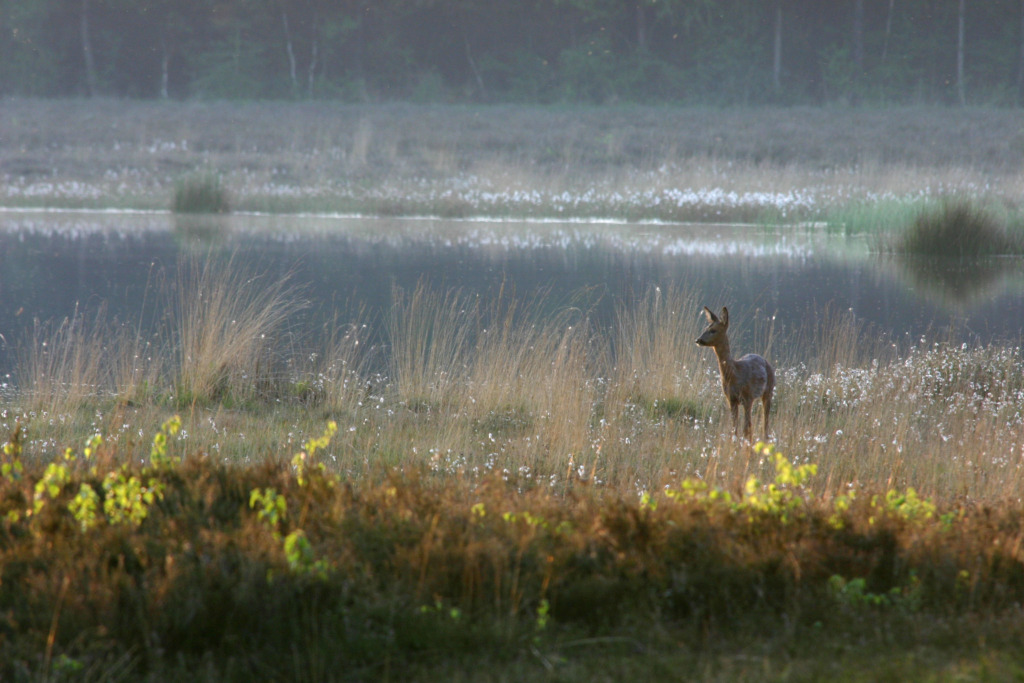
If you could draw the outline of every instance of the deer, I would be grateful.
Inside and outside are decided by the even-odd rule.
[[[720,318],[705,305],[703,310],[709,325],[696,340],[696,344],[713,348],[717,357],[723,390],[730,408],[736,436],[739,437],[738,409],[742,403],[744,410],[745,422],[744,437],[751,442],[752,432],[751,414],[754,401],[760,398],[763,408],[764,438],[767,442],[769,434],[769,416],[775,382],[774,368],[759,354],[749,353],[735,360],[732,356],[728,337],[729,313],[727,308],[723,306]]]

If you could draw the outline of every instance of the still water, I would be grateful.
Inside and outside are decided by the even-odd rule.
[[[5,211],[0,216],[0,369],[10,369],[17,346],[36,321],[60,320],[77,312],[87,314],[105,304],[108,316],[130,321],[158,314],[160,281],[187,259],[216,253],[232,257],[233,263],[270,278],[288,277],[310,304],[295,324],[307,326],[334,316],[378,317],[388,307],[394,287],[410,290],[419,285],[491,297],[500,289],[531,300],[541,294],[548,305],[585,305],[599,325],[607,322],[613,308],[654,288],[684,287],[715,309],[725,304],[742,318],[774,315],[780,328],[796,328],[817,310],[849,310],[866,323],[901,337],[1020,342],[1024,328],[1024,262],[1016,258],[957,264],[898,260],[872,254],[866,239],[832,235],[815,228],[688,225],[541,223],[317,217],[241,216],[212,219],[180,219],[164,214],[124,214]],[[695,335],[701,324],[695,309],[692,320]]]

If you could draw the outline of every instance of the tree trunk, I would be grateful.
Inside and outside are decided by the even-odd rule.
[[[774,34],[773,57],[773,84],[775,92],[778,93],[781,89],[781,72],[782,50],[782,33],[783,17],[782,2],[779,0],[776,5],[775,27]]]
[[[308,71],[308,97],[312,98],[314,90],[315,72],[318,65],[318,40],[315,34],[312,38],[310,54],[310,59]]]
[[[486,100],[486,91],[482,75],[473,57],[470,44],[467,33],[463,29],[463,35],[466,55],[469,66],[476,82],[482,100]]]
[[[164,100],[169,99],[169,68],[170,54],[165,37],[162,34],[160,38],[161,50],[161,67],[160,90],[160,98]]]
[[[319,42],[317,39],[319,28],[319,12],[314,10],[312,24],[309,34],[309,68],[306,72],[306,96],[312,99],[313,93],[313,84],[316,79],[317,58],[319,55]]]
[[[647,26],[645,9],[642,0],[636,0],[635,4],[636,10],[636,23],[637,43],[638,51],[643,52],[647,51]]]
[[[287,11],[282,10],[282,18],[286,42],[286,50],[289,62],[289,72],[293,96],[297,95],[298,91],[297,72],[296,60],[293,47]]]
[[[884,64],[886,61],[890,38],[891,35],[893,12],[895,0],[889,0],[885,29],[883,47],[880,59],[880,62]]]
[[[97,93],[97,78],[94,57],[91,43],[89,21],[89,0],[82,0],[81,9],[80,26],[80,30],[86,74],[86,80],[87,92],[89,97],[95,97]]]
[[[957,85],[958,99],[961,105],[966,105],[965,93],[964,74],[965,21],[965,0],[959,0],[958,21],[957,58]]]
[[[853,59],[856,69],[857,78],[860,78],[864,72],[864,0],[855,0],[854,5],[853,30]]]

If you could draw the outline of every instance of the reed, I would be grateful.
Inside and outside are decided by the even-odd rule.
[[[67,413],[94,398],[110,391],[109,358],[106,335],[107,319],[102,307],[93,317],[88,317],[76,308],[74,315],[57,322],[36,322],[29,338],[19,346],[20,361],[14,375],[20,395],[28,407],[51,413]]]
[[[78,317],[51,328],[41,326],[19,355],[18,380],[6,417],[34,423],[29,452],[52,458],[54,440],[81,440],[99,428],[128,433],[156,425],[168,404],[190,408],[184,419],[195,447],[245,462],[293,447],[319,432],[319,421],[330,418],[342,424],[333,468],[360,477],[370,463],[425,464],[437,472],[510,472],[563,487],[582,478],[619,491],[655,487],[665,476],[697,476],[732,487],[769,466],[728,434],[716,366],[692,343],[699,330],[695,289],[657,288],[621,302],[612,327],[595,326],[585,307],[553,305],[546,294],[530,302],[500,291],[490,300],[420,286],[411,292],[395,291],[392,311],[380,330],[358,313],[297,336],[288,327],[289,316],[305,304],[287,283],[249,275],[224,260],[212,259],[183,267],[162,302],[167,307],[155,332]],[[771,418],[773,443],[796,459],[817,464],[822,475],[813,485],[822,494],[860,486],[911,485],[940,501],[963,496],[1000,501],[1024,484],[1014,460],[1024,446],[1020,406],[1024,390],[1024,361],[1014,345],[962,346],[945,341],[894,339],[842,311],[825,308],[793,321],[779,321],[765,311],[735,311],[738,348],[760,348],[776,369],[777,388]],[[130,438],[123,456],[132,457]]]
[[[182,265],[177,280],[177,290],[169,306],[173,351],[177,357],[175,384],[175,401],[181,405],[253,398],[261,382],[274,381],[276,343],[280,343],[283,327],[289,316],[306,306],[286,279],[276,280],[254,275],[234,266],[230,260],[224,261],[211,257],[204,260],[189,260]]]

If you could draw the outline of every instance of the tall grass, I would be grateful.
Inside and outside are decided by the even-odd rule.
[[[233,266],[230,260],[208,258],[202,261],[192,260],[183,265],[177,279],[177,298],[173,301],[171,325],[174,329],[175,350],[178,358],[175,386],[177,402],[186,404],[196,401],[209,403],[231,398],[235,400],[253,398],[262,382],[266,382],[274,377],[275,354],[284,322],[305,305],[285,279],[275,280],[250,274]]]
[[[475,301],[457,290],[438,295],[422,284],[409,294],[397,288],[393,290],[393,298],[387,323],[387,330],[390,347],[389,372],[399,399],[419,408],[427,409],[441,407],[459,391],[452,389],[463,385],[468,367],[468,354],[473,342],[472,325],[476,318]]]
[[[554,307],[543,296],[532,303],[503,293],[486,302],[458,291],[396,290],[390,315],[376,331],[372,321],[340,319],[293,342],[288,317],[304,305],[286,281],[249,276],[224,260],[211,259],[182,269],[156,334],[73,320],[38,334],[21,353],[12,416],[46,415],[36,430],[58,430],[30,447],[42,455],[57,436],[80,439],[106,423],[128,431],[157,425],[167,404],[190,407],[188,430],[195,446],[249,461],[263,453],[291,448],[320,429],[317,421],[330,417],[342,423],[332,467],[356,475],[373,462],[426,463],[436,472],[511,472],[561,485],[582,478],[619,490],[637,491],[655,486],[666,476],[697,475],[732,487],[766,466],[732,435],[713,357],[695,346],[700,302],[689,288],[652,290],[622,301],[612,326],[597,326],[583,308]],[[1024,359],[1016,346],[958,346],[945,341],[895,339],[842,311],[826,309],[786,322],[757,311],[733,311],[734,351],[763,353],[777,368],[772,441],[795,458],[819,465],[821,489],[835,492],[862,485],[911,485],[936,498],[1004,499],[1024,484],[1017,462],[1024,442]]]
[[[56,413],[67,412],[92,397],[111,391],[109,380],[109,351],[106,345],[106,317],[102,310],[90,319],[76,309],[73,315],[60,321],[43,323],[36,321],[29,340],[20,346],[21,359],[15,374],[15,379],[27,404],[33,408]]]

